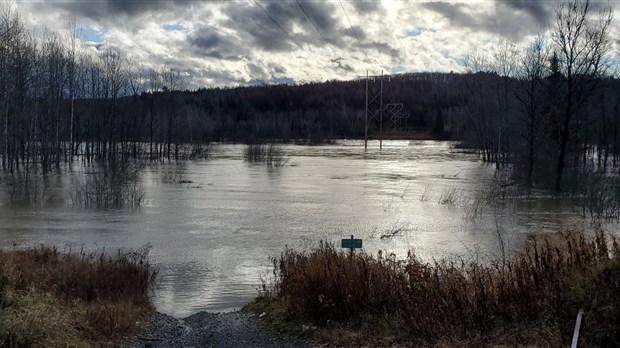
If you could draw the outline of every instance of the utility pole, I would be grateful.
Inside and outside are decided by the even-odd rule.
[[[383,74],[383,70],[381,71],[380,92],[380,129],[379,134],[380,146],[380,150],[382,150],[382,134],[383,114],[383,79],[384,81]]]
[[[366,93],[365,112],[365,142],[364,140],[365,151],[367,151],[368,133],[368,86],[369,80],[368,71],[367,69],[366,82]]]

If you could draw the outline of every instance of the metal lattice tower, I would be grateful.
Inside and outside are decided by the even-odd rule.
[[[390,122],[393,130],[400,130],[402,126],[402,120],[405,120],[409,118],[409,114],[402,112],[404,108],[404,103],[389,103],[385,105],[385,111],[389,113],[390,117]]]
[[[366,85],[366,94],[365,117],[365,150],[367,150],[368,134],[368,122],[371,120],[379,120],[379,133],[380,149],[382,149],[383,115],[384,111],[386,110],[383,104],[383,92],[384,90],[383,85],[385,80],[390,80],[390,75],[384,75],[382,70],[381,75],[369,76],[367,70],[367,75],[361,78],[365,79]],[[379,92],[369,97],[369,80],[375,81],[375,79],[380,79],[380,88]],[[377,99],[379,104],[377,107]]]

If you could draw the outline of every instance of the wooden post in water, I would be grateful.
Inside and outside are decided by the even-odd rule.
[[[353,259],[354,249],[355,248],[350,248],[350,257],[351,261]],[[351,241],[353,241],[354,237],[354,235],[351,235]]]

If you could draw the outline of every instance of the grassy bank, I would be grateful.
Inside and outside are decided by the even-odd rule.
[[[112,256],[103,253],[63,252],[54,247],[43,246],[26,249],[0,250],[0,347],[117,347],[125,336],[137,329],[139,322],[154,311],[148,297],[148,291],[154,280],[155,274],[147,262],[148,249],[120,252]]]
[[[428,264],[411,255],[402,261],[390,256],[373,256],[358,252],[353,258],[333,245],[324,243],[307,252],[287,250],[274,262],[276,281],[274,290],[266,293],[248,307],[264,313],[263,323],[278,330],[308,335],[333,345],[360,346],[390,346],[396,344],[416,346],[517,346],[521,345],[548,346],[569,346],[578,310],[584,311],[579,347],[616,347],[620,345],[620,250],[614,238],[599,230],[592,236],[574,232],[568,232],[529,238],[523,248],[510,259],[487,265],[450,260],[438,260]]]

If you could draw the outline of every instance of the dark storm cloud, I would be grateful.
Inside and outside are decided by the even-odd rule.
[[[384,54],[397,59],[401,57],[401,53],[399,49],[394,48],[387,43],[383,42],[371,42],[373,43],[368,43],[364,44],[363,42],[362,46],[366,51],[371,50],[375,50],[380,53]]]
[[[249,63],[246,65],[250,75],[250,76],[257,77],[257,76],[262,77],[267,76],[269,75],[265,67],[253,63]]]
[[[520,10],[524,11],[534,18],[539,25],[545,25],[549,19],[552,13],[554,2],[538,0],[539,1],[523,0],[500,0],[500,5],[508,6],[513,9]]]
[[[365,14],[377,12],[383,12],[383,6],[381,2],[369,0],[357,0],[352,2],[352,4],[355,8],[357,12],[361,14]]]
[[[350,73],[354,73],[357,71],[351,65],[345,62],[344,63],[342,62],[346,60],[343,58],[339,58],[331,60],[332,63],[334,63],[337,69],[340,69],[346,72]]]
[[[215,58],[230,60],[238,60],[249,53],[240,42],[223,35],[215,27],[202,27],[197,30],[188,37],[188,40],[191,46],[195,48],[196,54]]]
[[[336,30],[337,18],[334,17],[335,11],[336,9],[334,5],[328,2],[318,2],[320,1],[305,2],[299,1],[301,6],[312,20],[323,33],[323,35],[327,35],[335,30]]]
[[[228,6],[225,12],[228,16],[228,20],[223,25],[229,28],[233,28],[247,37],[253,47],[272,52],[282,52],[297,49],[296,44],[277,26],[279,25],[298,42],[303,45],[309,44],[318,47],[326,46],[326,44],[296,2],[283,1],[262,2],[263,9],[274,19],[277,24],[259,7],[252,3],[245,5],[237,3]],[[339,20],[336,16],[334,4],[327,2],[310,2],[300,1],[301,6],[326,38],[333,46],[342,44],[338,26]],[[301,32],[295,32],[295,28],[302,28]]]
[[[281,65],[276,65],[278,66],[274,67],[274,72],[280,74],[285,74],[287,72],[286,68]]]
[[[96,20],[113,18],[114,16],[121,15],[136,16],[143,13],[153,11],[160,11],[181,4],[177,1],[151,0],[152,1],[136,0],[73,0],[75,1],[55,2],[47,2],[50,4],[64,8],[74,16],[91,18]]]
[[[346,30],[347,35],[349,35],[353,38],[357,37],[360,41],[366,40],[367,39],[367,35],[366,32],[361,26],[353,25],[353,30],[356,32],[352,32],[350,27],[348,30]]]
[[[260,8],[253,4],[245,5],[239,4],[235,4],[228,7],[226,11],[228,18],[223,25],[229,28],[233,28],[238,31],[245,39],[249,41],[249,46],[272,52],[282,52],[291,50],[294,44],[265,14]],[[292,29],[286,23],[282,22],[281,25],[285,28]]]
[[[303,1],[299,0],[299,4],[295,2],[282,1],[270,2],[266,7],[267,12],[273,16],[275,20],[291,34],[295,26],[299,26],[303,29],[303,33],[298,33],[295,38],[304,43],[311,44],[315,46],[322,46],[326,43],[322,40],[321,34],[332,44],[339,44],[339,35],[337,26],[340,18],[336,16],[336,8],[334,4],[330,2],[316,1]],[[314,25],[318,28],[319,34],[315,28]]]
[[[449,19],[452,24],[459,26],[470,28],[474,28],[478,26],[478,20],[470,14],[466,13],[464,5],[459,3],[437,2],[422,3],[424,4],[422,6],[430,10],[440,14]]]
[[[521,8],[525,11],[521,13],[515,11],[518,5],[513,0],[513,4],[509,6],[507,1],[500,1],[495,8],[495,12],[489,13],[473,15],[467,5],[460,3],[434,2],[430,3],[424,3],[423,7],[442,15],[449,20],[454,27],[466,28],[498,35],[514,40],[519,40],[526,35],[535,33],[541,26],[539,22],[543,17],[535,18],[531,13],[535,11],[533,6]],[[521,3],[525,6],[526,0]]]

